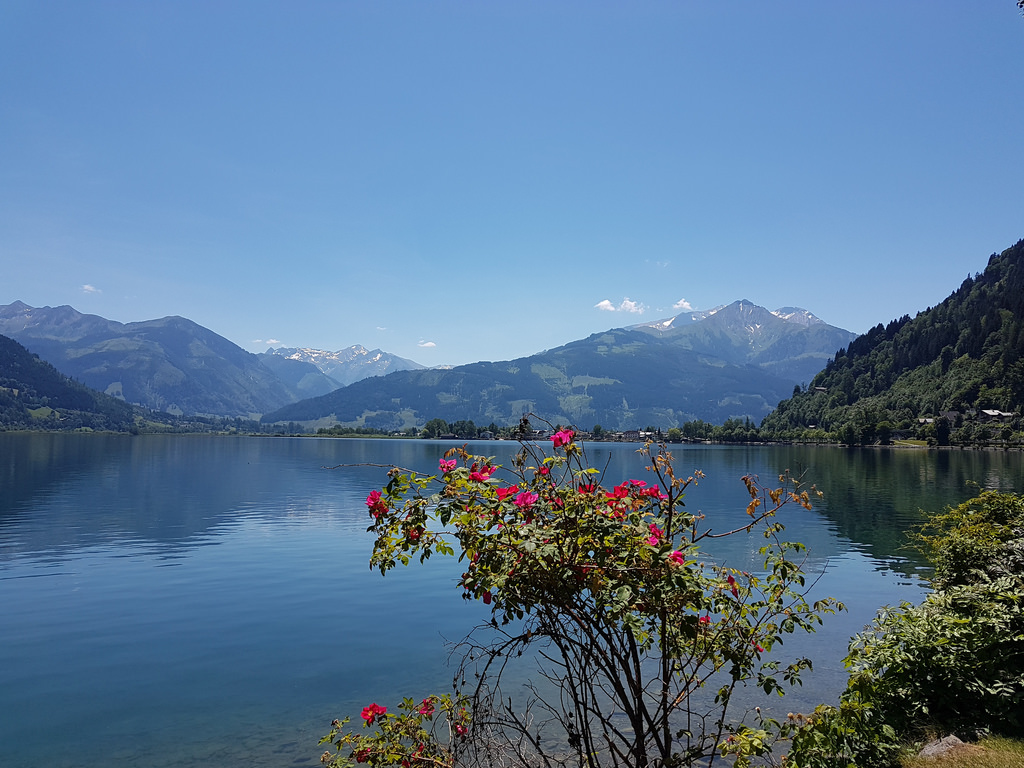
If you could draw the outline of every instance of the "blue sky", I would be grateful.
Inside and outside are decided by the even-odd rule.
[[[856,333],[939,302],[995,253],[1024,237],[1024,77],[1024,21],[1013,0],[735,3],[717,2],[27,2],[0,0],[0,304],[63,305],[125,322],[175,315],[188,317],[254,352],[278,345],[339,349],[359,342],[432,365],[515,358],[601,331],[746,298],[769,308],[797,305]]]

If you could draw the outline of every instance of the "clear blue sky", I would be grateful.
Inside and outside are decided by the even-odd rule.
[[[774,3],[660,2],[52,2],[0,0],[0,304],[63,305],[124,322],[181,314],[256,352],[277,344],[337,349],[359,342],[432,365],[520,357],[606,329],[671,316],[677,304],[703,309],[745,298],[770,308],[795,304],[856,333],[939,302],[988,259],[1024,235],[1024,21],[1013,0],[926,0]]]

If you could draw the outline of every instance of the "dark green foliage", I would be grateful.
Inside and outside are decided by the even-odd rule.
[[[862,444],[877,441],[879,425],[887,424],[891,432],[906,430],[941,444],[950,441],[968,443],[1001,438],[999,428],[987,437],[978,434],[975,421],[964,432],[951,431],[951,423],[942,424],[940,413],[987,409],[1019,413],[1024,405],[1024,240],[1000,254],[992,256],[984,273],[970,277],[942,303],[913,317],[905,316],[884,326],[880,324],[839,352],[813,380],[808,390],[785,401],[761,424],[766,437],[797,437],[812,426],[830,433],[839,443]],[[1008,431],[1008,437],[1021,430],[1019,420]],[[918,424],[923,416],[935,419],[930,425]]]
[[[422,435],[427,438],[436,438],[449,433],[451,429],[445,420],[438,418],[433,418],[427,422],[422,431]]]
[[[922,604],[882,610],[872,627],[852,640],[846,663],[851,675],[839,707],[819,707],[811,721],[799,725],[794,736],[791,765],[807,768],[850,764],[865,768],[895,765],[902,744],[917,742],[931,734],[954,734],[966,739],[983,732],[1020,737],[1024,727],[1024,496],[989,491],[930,520],[919,540],[934,565],[933,591]]]
[[[853,670],[847,695],[875,704],[882,720],[907,740],[918,740],[930,733],[953,733],[966,739],[981,731],[1010,735],[1022,734],[1024,695],[1024,595],[1022,579],[1007,576],[988,582],[957,586],[934,592],[919,606],[904,604],[898,610],[882,612],[870,630],[854,639],[846,664]]]
[[[1005,577],[1024,578],[1024,496],[986,491],[975,498],[931,519],[923,528],[917,542],[934,566],[933,585],[940,590],[986,582]]]

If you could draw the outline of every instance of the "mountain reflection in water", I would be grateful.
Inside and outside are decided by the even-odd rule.
[[[317,741],[334,717],[355,712],[370,701],[391,704],[401,695],[422,696],[451,687],[445,639],[458,640],[484,616],[483,605],[462,601],[454,586],[461,569],[456,559],[438,559],[381,576],[366,567],[372,542],[366,531],[366,493],[386,481],[384,464],[433,471],[450,443],[428,441],[32,434],[0,435],[0,764],[23,766],[319,765]],[[851,608],[814,635],[786,641],[785,652],[813,654],[816,672],[778,705],[787,710],[807,709],[836,695],[844,680],[840,663],[849,635],[860,630],[882,604],[920,599],[919,561],[905,548],[906,533],[923,515],[974,495],[971,483],[1008,490],[1024,488],[1024,462],[1020,453],[743,446],[673,446],[679,475],[702,469],[707,476],[687,494],[687,509],[705,513],[708,524],[720,530],[742,524],[747,497],[739,477],[752,472],[768,483],[788,468],[826,493],[813,511],[786,509],[787,537],[808,543],[816,595],[834,595]],[[636,445],[587,444],[592,465],[608,468],[608,479],[647,478]],[[757,570],[758,537],[716,542],[709,556],[739,569]],[[472,443],[469,448],[507,462],[515,443]]]

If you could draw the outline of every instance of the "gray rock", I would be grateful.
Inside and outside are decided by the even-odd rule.
[[[918,756],[931,758],[944,755],[956,749],[964,746],[964,742],[952,734],[941,739],[928,743],[920,752]]]

